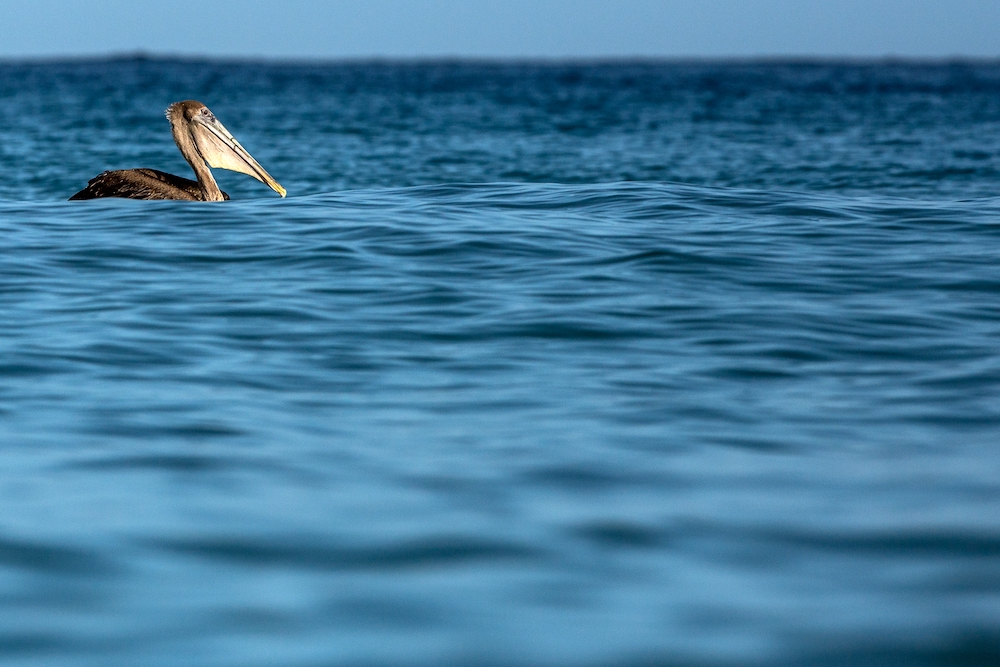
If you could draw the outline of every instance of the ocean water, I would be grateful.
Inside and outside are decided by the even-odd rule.
[[[266,63],[129,59],[0,64],[0,662],[6,665],[294,666],[988,666],[1000,660],[1000,63]],[[290,193],[282,200],[248,176],[215,170],[231,202],[64,201],[105,168],[152,167],[189,177],[162,114],[168,103],[201,99]]]

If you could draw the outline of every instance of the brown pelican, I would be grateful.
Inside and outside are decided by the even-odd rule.
[[[195,181],[152,169],[137,169],[106,171],[90,180],[87,187],[72,196],[69,200],[81,200],[106,197],[158,200],[220,201],[229,199],[228,195],[220,190],[208,167],[227,169],[247,174],[259,180],[284,197],[287,191],[272,178],[219,121],[205,105],[196,101],[188,100],[172,104],[165,112],[171,124],[173,137],[179,149],[198,177]]]

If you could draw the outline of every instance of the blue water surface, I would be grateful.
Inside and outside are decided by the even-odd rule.
[[[1000,63],[276,63],[137,60],[0,64],[0,661],[7,665],[362,666],[916,666],[1000,665]],[[150,167],[190,176],[162,114],[169,102],[201,99],[290,193],[283,200],[247,176],[215,170],[233,202],[64,201],[105,168]]]

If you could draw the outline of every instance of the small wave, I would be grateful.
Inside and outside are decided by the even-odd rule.
[[[501,561],[521,561],[538,559],[541,554],[537,549],[517,544],[461,537],[436,537],[407,542],[365,547],[324,545],[313,539],[301,540],[290,538],[277,540],[261,539],[239,539],[153,540],[145,542],[148,546],[202,558],[221,560],[248,566],[334,570],[365,570],[372,571],[417,568],[429,568]]]

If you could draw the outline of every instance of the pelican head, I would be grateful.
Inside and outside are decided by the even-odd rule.
[[[193,99],[172,104],[166,111],[166,115],[171,124],[174,138],[185,157],[197,173],[202,165],[206,164],[210,167],[232,170],[249,175],[264,183],[284,198],[287,191],[270,176],[266,170],[252,157],[204,104]]]

